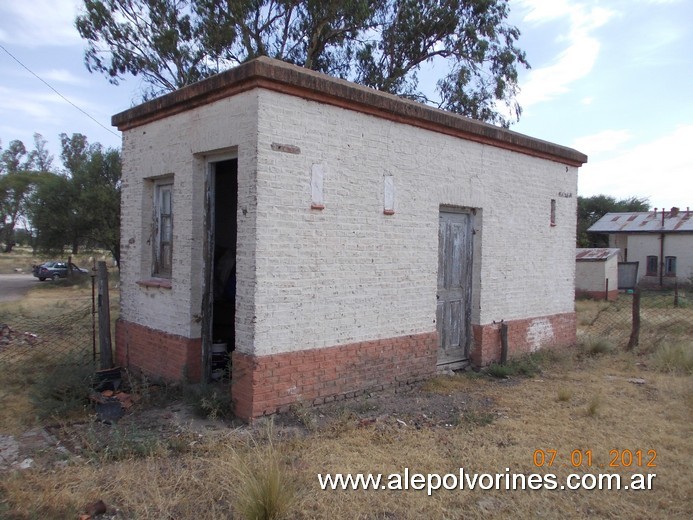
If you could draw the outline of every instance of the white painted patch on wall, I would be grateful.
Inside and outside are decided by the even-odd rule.
[[[384,175],[384,214],[389,215],[394,214],[395,210],[394,203],[395,205],[395,194],[394,175]]]
[[[532,321],[527,331],[526,341],[529,346],[530,344],[530,351],[534,352],[540,349],[545,344],[551,342],[554,338],[553,326],[549,320],[545,318],[539,318]]]
[[[311,208],[316,209],[324,209],[324,169],[322,165],[318,164],[313,164],[311,170]]]

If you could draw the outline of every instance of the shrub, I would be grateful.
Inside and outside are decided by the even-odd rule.
[[[185,399],[193,408],[193,410],[199,417],[212,420],[229,419],[233,417],[233,403],[231,399],[231,392],[228,385],[204,384],[199,385],[188,385],[185,389]]]
[[[506,364],[492,363],[486,369],[487,373],[493,377],[500,378],[505,378],[510,376],[519,375],[530,377],[534,376],[541,372],[540,363],[544,356],[540,353],[534,353],[510,360]]]
[[[43,419],[55,416],[65,416],[84,409],[87,403],[95,369],[91,362],[85,362],[80,356],[66,355],[53,366],[45,368],[43,372],[38,374],[30,391],[31,400],[36,408],[38,416]]]

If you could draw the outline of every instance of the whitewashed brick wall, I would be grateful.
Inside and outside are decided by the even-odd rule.
[[[207,159],[237,154],[239,166],[239,207],[246,210],[239,223],[239,241],[243,246],[239,252],[238,266],[240,283],[237,289],[243,303],[238,310],[241,324],[236,334],[244,344],[252,345],[254,273],[254,244],[256,147],[257,139],[257,92],[248,92],[160,120],[124,132],[122,218],[121,315],[123,319],[170,333],[193,338],[200,337],[200,319],[204,281],[204,254],[205,181]],[[152,216],[152,191],[146,179],[169,174],[174,174],[173,212],[173,269],[171,289],[143,287],[136,282],[149,279],[151,275],[151,250],[150,239]]]
[[[269,91],[260,92],[258,163],[256,354],[266,354],[333,345],[435,330],[438,218],[440,205],[482,208],[477,224],[476,278],[474,320],[478,324],[574,311],[576,168],[392,122],[386,120]],[[310,173],[313,164],[322,164],[324,171],[324,211],[311,210]],[[383,176],[393,174],[396,192],[394,216],[383,215]],[[272,149],[272,143],[299,146],[301,154],[281,153]],[[557,226],[550,227],[550,199],[557,203]]]
[[[476,227],[475,277],[473,321],[480,324],[574,311],[576,168],[323,104],[265,90],[254,90],[124,132],[123,251],[121,302],[123,319],[185,337],[200,337],[199,317],[203,292],[204,186],[206,157],[237,149],[239,164],[237,347],[240,351],[260,355],[435,331],[439,207],[446,205],[478,208]],[[143,179],[174,173],[174,232],[172,289],[144,288],[136,283],[150,276],[151,247],[148,243],[151,218],[151,196]],[[310,172],[316,163],[324,167],[324,210],[311,210]],[[394,176],[395,215],[383,215],[383,176]],[[274,150],[272,143],[300,147],[298,155]],[[550,227],[550,199],[557,200],[557,226]]]
[[[638,275],[639,280],[646,275],[647,261],[647,256],[653,255],[658,257],[658,262],[661,262],[660,253],[660,233],[650,234],[610,235],[611,243],[619,243],[621,248],[628,248],[628,261],[639,262]],[[693,234],[667,234],[665,240],[665,247],[664,256],[675,256],[677,260],[677,278],[680,283],[686,283],[693,275]]]

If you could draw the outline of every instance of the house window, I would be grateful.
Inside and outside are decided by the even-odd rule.
[[[556,226],[556,201],[555,199],[551,199],[550,208],[550,225],[552,226]]]
[[[647,256],[646,276],[656,276],[658,272],[658,256]]]
[[[665,257],[665,276],[676,276],[676,257],[674,256],[669,256]]]
[[[154,263],[153,268],[153,277],[170,278],[172,270],[172,240],[173,218],[173,203],[172,198],[173,188],[172,179],[167,179],[155,183],[154,204],[154,238],[153,245],[154,249],[153,254]]]

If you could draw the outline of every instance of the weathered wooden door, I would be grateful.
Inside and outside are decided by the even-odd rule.
[[[439,338],[438,365],[462,365],[468,358],[472,339],[471,330],[471,312],[473,241],[473,214],[469,211],[441,210],[439,218],[439,249],[437,307],[437,327]]]

